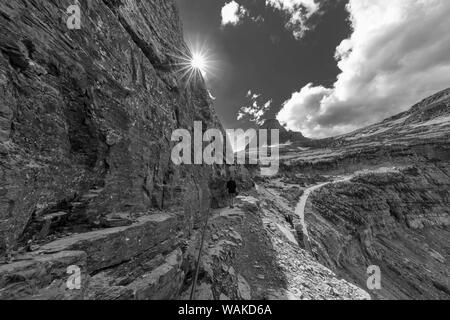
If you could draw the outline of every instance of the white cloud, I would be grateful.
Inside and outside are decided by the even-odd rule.
[[[318,12],[320,7],[318,2],[315,0],[266,0],[266,5],[277,9],[285,12],[289,16],[289,20],[286,26],[289,29],[293,31],[293,34],[296,39],[301,39],[304,35],[306,31],[310,29],[307,23],[309,19],[313,15]]]
[[[317,0],[265,0],[266,5],[283,12],[289,17],[285,27],[292,31],[293,35],[296,39],[301,39],[303,36],[310,28],[308,21],[311,16],[318,12],[320,7]],[[222,8],[221,13],[223,26],[230,25],[236,26],[244,17],[248,17],[250,21],[257,23],[263,23],[266,19],[260,15],[256,17],[250,15],[250,14],[246,8],[238,3],[234,0],[231,1],[225,4]]]
[[[261,94],[251,92],[253,91],[251,90],[250,89],[247,93],[246,98],[251,98],[249,99],[255,100],[259,98],[260,96],[261,98]]]
[[[221,11],[222,20],[222,24],[223,26],[228,25],[237,25],[245,15],[246,15],[247,11],[244,7],[240,5],[235,1],[234,0],[225,4],[223,7]]]
[[[238,115],[237,120],[244,120],[248,121],[253,122],[259,125],[262,125],[265,119],[264,118],[265,113],[268,111],[273,101],[269,100],[262,104],[260,104],[258,100],[261,96],[261,94],[252,93],[251,89],[245,97],[249,98],[249,105],[240,109]]]
[[[353,29],[351,37],[343,41],[336,51],[336,58],[341,72],[332,88],[309,84],[294,94],[285,104],[278,116],[279,120],[293,130],[299,130],[310,137],[321,137],[339,134],[379,121],[389,116],[405,110],[423,98],[450,86],[450,1],[446,0],[350,0],[348,7]]]

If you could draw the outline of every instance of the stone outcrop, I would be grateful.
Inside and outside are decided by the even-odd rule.
[[[68,266],[78,266],[82,274],[85,274],[87,257],[85,252],[79,251],[64,251],[52,254],[28,257],[10,264],[0,266],[0,299],[4,300],[11,299],[20,299],[29,298],[41,294],[42,297],[51,297],[61,299],[79,299],[82,291],[69,291],[66,282],[69,278],[67,271]],[[82,277],[82,288],[86,282],[84,277]]]
[[[374,265],[381,267],[382,289],[372,291],[374,296],[383,299],[448,299],[450,295],[448,280],[450,276],[450,268],[448,264],[450,257],[449,233],[450,219],[450,167],[446,165],[430,165],[423,168],[410,167],[394,172],[368,174],[355,177],[351,181],[328,185],[311,196],[309,212],[306,217],[314,253],[320,262],[335,270],[345,278],[364,287],[368,277],[365,272],[369,266]]]
[[[0,294],[1,298],[70,299],[164,299],[176,297],[187,273],[184,249],[210,212],[211,208],[223,205],[225,184],[229,173],[225,166],[175,166],[171,160],[173,130],[182,128],[193,132],[194,121],[202,121],[204,130],[211,128],[221,129],[203,80],[199,75],[188,81],[180,76],[178,56],[190,54],[184,41],[177,10],[172,0],[102,0],[98,1],[80,0],[81,30],[68,30],[66,11],[72,1],[13,0],[0,3],[0,264]],[[83,286],[81,291],[71,291],[66,288],[67,268],[74,265],[81,268]],[[245,176],[245,169],[237,167],[237,176],[243,188],[252,181]]]
[[[220,203],[220,195],[211,186],[227,174],[222,168],[175,167],[171,161],[171,135],[174,129],[183,128],[192,129],[194,120],[203,121],[204,127],[221,127],[214,113],[202,78],[187,83],[177,75],[176,55],[189,53],[183,40],[177,11],[172,1],[136,1],[128,0],[80,1],[81,13],[81,30],[69,30],[66,25],[68,1],[57,2],[37,1],[9,1],[0,3],[0,122],[1,126],[0,155],[0,251],[16,248],[19,240],[31,240],[26,228],[42,218],[62,211],[68,214],[58,226],[59,230],[73,232],[88,231],[110,213],[142,214],[152,209],[183,208],[179,216],[189,222],[184,226],[191,227],[209,210],[211,201]]]
[[[36,251],[18,256],[17,261],[0,267],[0,299],[20,299],[24,298],[39,299],[167,299],[175,297],[184,280],[184,272],[182,268],[183,254],[181,250],[183,238],[175,214],[157,214],[140,217],[138,221],[130,226],[105,229],[66,237],[40,246]],[[67,271],[70,266],[77,266],[81,271],[81,287],[79,291],[69,289],[66,283],[69,278]]]

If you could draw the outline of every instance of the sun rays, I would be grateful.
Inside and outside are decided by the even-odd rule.
[[[215,76],[217,64],[213,58],[211,52],[206,44],[207,43],[193,43],[188,41],[189,51],[183,50],[179,50],[177,55],[173,56],[177,61],[174,65],[176,68],[176,72],[179,79],[186,82],[186,85],[192,81],[201,78],[208,79]]]
[[[194,52],[192,55],[191,62],[191,68],[196,70],[200,71],[201,74],[204,75],[206,74],[207,62],[207,60],[205,56],[201,53]]]

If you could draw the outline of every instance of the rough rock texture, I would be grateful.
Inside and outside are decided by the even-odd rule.
[[[28,257],[7,265],[0,266],[0,299],[18,299],[29,298],[41,292],[42,296],[63,299],[80,299],[82,291],[75,290],[73,291],[68,290],[66,283],[69,277],[67,270],[68,266],[78,266],[84,275],[86,271],[86,253],[79,251],[64,251],[52,254]],[[85,288],[86,280],[82,277],[82,288]]]
[[[329,269],[318,263],[315,259],[299,246],[293,226],[287,222],[285,215],[293,214],[294,208],[273,189],[273,185],[269,184],[260,187],[256,190],[238,196],[237,205],[234,209],[217,209],[209,220],[199,274],[199,282],[194,295],[194,299],[241,300],[350,300],[370,299],[370,294],[339,277]],[[198,255],[199,238],[187,250],[193,262]],[[184,287],[181,297],[188,299],[191,287]]]
[[[221,128],[202,78],[197,76],[190,83],[179,77],[178,55],[189,54],[183,39],[177,11],[172,0],[80,0],[81,14],[81,30],[68,30],[66,10],[73,1],[14,0],[0,2],[0,261],[10,262],[11,254],[14,262],[0,266],[0,296],[4,298],[62,298],[158,299],[175,297],[184,280],[183,261],[183,246],[203,223],[211,208],[222,205],[228,169],[223,166],[174,166],[171,160],[171,136],[175,128],[193,130],[194,121],[201,121],[204,129]],[[83,291],[76,294],[67,290],[65,268],[73,264],[80,265],[83,271]]]
[[[293,144],[282,150],[282,180],[310,188],[318,187],[309,197],[304,215],[304,223],[309,234],[312,253],[318,260],[348,280],[364,288],[369,277],[366,273],[368,266],[377,265],[381,269],[382,289],[369,291],[374,298],[385,299],[450,299],[450,250],[449,241],[450,209],[450,88],[418,103],[408,111],[371,126],[340,137],[323,141],[320,148],[304,148]]]
[[[313,250],[320,261],[350,280],[353,279],[358,285],[364,286],[368,277],[365,272],[370,265],[380,266],[382,273],[382,290],[372,292],[376,297],[391,299],[450,299],[450,268],[449,264],[450,254],[450,166],[430,166],[423,168],[411,167],[395,172],[371,174],[359,176],[348,182],[333,184],[323,188],[312,196],[310,212],[306,217],[312,242]]]
[[[0,299],[99,299],[104,300],[115,299],[168,299],[176,297],[178,291],[184,280],[184,272],[181,267],[183,259],[183,254],[180,248],[181,234],[177,234],[175,215],[169,214],[158,214],[140,218],[138,222],[128,227],[111,228],[67,237],[44,245],[34,252],[19,256],[15,262],[0,267]],[[82,290],[70,290],[65,283],[68,279],[67,266],[77,265],[81,270]]]
[[[44,245],[40,247],[39,253],[49,253],[65,251],[83,251],[87,253],[88,257],[88,271],[94,271],[117,265],[156,247],[158,245],[166,241],[172,241],[172,246],[176,239],[177,223],[174,215],[154,214],[156,215],[147,216],[140,218],[138,222],[128,227],[121,227],[101,230],[84,233],[60,239]]]
[[[72,3],[68,2],[31,1],[8,1],[0,3],[0,122],[1,126],[0,145],[0,248],[4,251],[15,246],[30,220],[61,211],[69,212],[68,225],[89,228],[101,216],[119,212],[136,213],[147,212],[149,208],[162,209],[177,207],[185,209],[181,215],[190,225],[209,209],[211,198],[217,195],[209,187],[222,172],[210,167],[199,168],[175,167],[170,160],[172,130],[179,128],[192,128],[194,120],[203,121],[204,127],[220,127],[212,109],[206,90],[201,79],[187,84],[177,77],[174,55],[187,50],[183,41],[176,9],[170,0],[139,1],[127,0],[81,1],[82,30],[67,30],[65,9]]]

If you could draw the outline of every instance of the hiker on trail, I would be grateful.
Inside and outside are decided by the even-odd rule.
[[[230,200],[230,208],[234,208],[234,204],[235,198],[237,195],[237,185],[234,179],[232,178],[231,177],[227,184],[228,196],[229,194]]]

